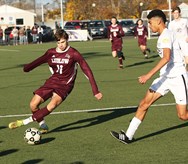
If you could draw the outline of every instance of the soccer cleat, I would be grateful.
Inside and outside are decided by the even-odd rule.
[[[148,59],[149,58],[147,54],[143,56],[145,56],[145,59]]]
[[[47,133],[49,129],[47,125],[46,124],[42,124],[39,128],[40,133],[43,134]]]
[[[116,139],[121,142],[125,144],[128,144],[132,142],[132,141],[128,139],[128,138],[123,130],[122,129],[120,133],[114,132],[116,131],[111,131],[110,134]]]
[[[17,121],[9,123],[9,127],[10,129],[14,129],[24,125],[23,122],[23,120],[17,120]]]

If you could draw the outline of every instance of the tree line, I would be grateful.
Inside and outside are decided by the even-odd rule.
[[[116,16],[119,19],[130,18],[134,19],[136,18],[140,18],[141,16],[142,11],[146,10],[159,9],[168,9],[168,0],[113,0],[62,0],[63,4],[63,12],[64,20],[85,20],[104,19],[108,19],[112,17],[112,16]],[[52,4],[53,8],[51,7],[46,6],[45,9],[45,18],[49,19],[53,19],[55,20],[61,17],[60,0],[52,0]],[[37,7],[36,2],[36,0],[5,0],[8,1],[10,5],[23,9],[29,10]],[[172,0],[172,8],[178,5],[183,1],[181,0]],[[40,16],[36,19],[40,20],[42,16]],[[1,6],[3,3],[1,0],[0,2]],[[185,0],[186,3],[188,0]],[[33,10],[36,11],[36,9]]]

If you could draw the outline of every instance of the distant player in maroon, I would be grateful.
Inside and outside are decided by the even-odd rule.
[[[146,59],[147,58],[148,58],[147,52],[146,52],[147,50],[150,54],[150,50],[151,49],[147,48],[147,41],[148,31],[146,27],[146,26],[143,25],[143,20],[141,19],[140,18],[137,22],[137,26],[135,28],[134,35],[135,33],[135,38],[139,39],[138,40],[138,45],[140,48]]]
[[[112,45],[112,55],[114,58],[118,56],[119,64],[119,68],[123,68],[123,60],[125,59],[123,54],[122,49],[123,47],[122,46],[123,42],[122,37],[125,35],[121,25],[117,24],[117,20],[116,17],[112,17],[111,19],[111,23],[112,23],[108,28],[108,39],[111,41]]]
[[[25,125],[29,124],[31,122],[35,121],[39,122],[40,129],[41,133],[45,133],[48,131],[48,127],[45,122],[44,117],[48,115],[58,106],[63,102],[73,89],[75,81],[77,75],[77,71],[78,63],[87,78],[88,78],[92,88],[93,94],[96,98],[98,100],[102,99],[102,95],[98,89],[97,85],[92,72],[90,68],[87,63],[81,55],[77,50],[68,45],[68,34],[63,30],[58,30],[55,35],[57,42],[57,47],[47,50],[45,54],[32,62],[24,66],[24,72],[28,72],[32,70],[40,65],[47,62],[50,68],[53,73],[46,81],[43,86],[42,86],[34,92],[34,95],[30,103],[30,107],[33,114],[32,116],[26,119],[22,120],[18,120],[9,124],[9,128],[12,129]],[[48,103],[46,107],[39,109],[39,105],[46,101],[46,100],[51,98],[50,102]]]

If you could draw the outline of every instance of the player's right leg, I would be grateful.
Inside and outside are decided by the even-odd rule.
[[[117,51],[112,51],[112,55],[115,59],[117,56]]]

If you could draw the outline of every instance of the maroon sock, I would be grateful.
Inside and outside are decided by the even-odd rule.
[[[48,111],[47,107],[45,107],[41,109],[36,112],[32,115],[33,120],[39,122],[41,119],[42,121],[44,117],[51,113],[52,112]]]
[[[37,120],[35,120],[39,123],[45,119],[43,118]],[[36,110],[38,111],[32,111],[33,114],[39,111],[41,109]]]
[[[120,66],[121,65],[123,65],[123,61],[122,58],[118,58]]]

